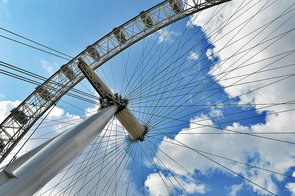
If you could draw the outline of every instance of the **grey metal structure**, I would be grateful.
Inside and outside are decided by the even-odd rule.
[[[12,110],[10,115],[0,124],[0,164],[39,118],[64,95],[85,77],[86,77],[100,96],[101,108],[99,112],[87,119],[72,130],[62,133],[11,162],[8,166],[4,167],[0,173],[0,194],[11,195],[33,195],[57,174],[83,150],[103,129],[114,114],[128,132],[132,141],[143,140],[148,129],[141,124],[127,107],[128,101],[113,93],[95,73],[94,70],[122,51],[145,37],[170,24],[185,17],[200,11],[231,0],[192,0],[188,1],[172,0],[166,0],[150,9],[142,12],[137,16],[114,30],[90,46],[65,65],[41,85],[37,87],[35,91],[16,108]]]
[[[78,66],[79,68],[98,93],[100,96],[101,103],[101,107],[107,107],[110,105],[114,104],[118,106],[118,110],[115,115],[116,117],[123,126],[126,129],[130,136],[130,140],[135,141],[139,140],[143,141],[144,140],[144,136],[147,132],[147,127],[144,127],[137,119],[132,113],[127,106],[128,102],[128,100],[124,99],[121,98],[121,95],[116,95],[116,97],[113,93],[107,86],[97,75],[83,60],[84,59],[79,59],[79,63]]]
[[[90,46],[65,65],[63,65],[60,69],[41,85],[16,108],[12,110],[10,115],[0,124],[0,164],[17,144],[42,115],[52,106],[58,102],[61,98],[85,77],[78,67],[79,62],[78,59],[82,59],[90,68],[94,70],[122,51],[149,35],[162,28],[172,23],[195,13],[219,4],[230,1],[231,0],[186,0],[182,1],[178,0],[166,0],[161,3],[141,13],[137,16],[122,25],[118,27]]]
[[[55,137],[15,160],[0,172],[0,194],[3,195],[11,196],[15,195],[30,196],[37,192],[41,188],[57,174],[83,150],[102,130],[117,110],[117,106],[113,105],[100,111],[87,119],[74,128]]]

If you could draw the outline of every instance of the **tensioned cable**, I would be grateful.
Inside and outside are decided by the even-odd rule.
[[[120,159],[122,155],[122,160],[124,160],[126,158],[127,154],[125,153],[121,153],[120,157],[119,157]],[[85,183],[87,184],[96,176],[92,176],[94,177],[90,177],[92,178],[90,179]],[[84,184],[79,190],[83,188],[84,187],[86,186]],[[107,175],[105,174],[101,177],[103,178]],[[113,167],[113,165],[116,163],[114,163],[110,166]],[[73,195],[77,195],[77,191],[76,193]],[[113,161],[111,159],[111,161],[109,163]],[[100,171],[99,173],[101,173]]]
[[[199,44],[200,44],[200,41],[195,44],[196,46],[195,46],[191,48],[188,50],[189,52],[192,51],[193,48],[194,48]],[[205,25],[209,23],[210,21],[210,19],[209,19]],[[192,40],[188,39],[185,43],[186,43]],[[174,44],[175,40],[176,42],[178,38],[177,38],[173,41]],[[190,38],[194,38],[194,37],[192,34]],[[178,61],[178,59],[181,59],[179,58],[175,61],[172,63],[176,63],[174,62]],[[223,22],[220,26],[219,24],[219,27],[222,26]],[[175,54],[174,52],[171,56]],[[130,91],[132,93],[133,93],[131,89]],[[226,5],[228,4],[224,5],[224,8]],[[226,22],[229,20],[224,21]],[[205,40],[203,39],[202,39],[203,41]],[[217,26],[216,29],[218,28]],[[184,43],[183,45],[185,45]],[[216,33],[215,34],[216,36]]]
[[[165,188],[166,188],[167,192],[171,194],[172,193],[169,187],[165,181],[162,175],[163,175],[160,171],[156,164],[155,163],[152,159],[146,152],[143,148],[141,152],[143,152],[152,166],[156,171],[158,175],[164,184]],[[141,145],[138,146],[141,148]],[[136,169],[136,166],[135,167]]]
[[[83,167],[82,167],[84,163],[83,161],[83,163],[79,165],[79,167],[71,181],[67,186],[66,190],[70,189],[69,194],[68,192],[69,196],[73,190],[74,189],[74,185],[78,183],[82,178],[81,179],[79,175],[76,180],[74,180],[78,173],[84,173],[85,168],[89,166],[88,165],[90,159],[88,159],[85,166]],[[108,132],[106,131],[103,136],[103,137],[101,137],[100,141],[102,141],[105,135]],[[112,128],[112,124],[109,124],[107,128],[113,129]],[[90,155],[89,151],[88,152],[87,157],[89,154],[92,158],[94,154]],[[106,145],[107,148],[108,144],[108,142]],[[86,176],[89,174],[87,173],[85,176]],[[66,192],[65,190],[64,195]],[[101,161],[104,162],[104,161],[105,160]],[[105,149],[107,149],[106,147]],[[71,186],[72,184],[73,186]],[[109,133],[110,135],[110,132]],[[108,139],[109,141],[109,138]],[[72,188],[69,188],[70,187]]]
[[[4,31],[19,37],[33,43],[43,47],[50,50],[60,54],[64,56],[68,57],[72,59],[73,57],[70,56],[64,53],[54,49],[45,45],[40,43],[28,38],[16,33],[2,27],[0,27],[0,29]]]
[[[83,178],[77,179],[77,181],[73,183],[73,185],[76,184],[80,181],[82,180],[82,184],[80,185],[82,188],[85,183],[85,181],[90,172],[90,170],[93,166],[94,160],[96,159],[93,159],[98,156],[96,154],[100,151],[97,151],[101,148],[100,144],[96,149],[96,151],[93,151],[92,155],[90,156],[93,157],[91,163],[89,158],[87,162],[86,162],[84,167],[83,168],[81,164],[78,171],[79,172],[85,174]],[[105,150],[104,151],[102,162],[102,166],[100,167],[103,167],[105,156],[105,155],[107,151],[109,146],[109,142],[111,133],[111,131],[106,131],[103,137],[101,137],[101,142],[104,138],[106,137],[104,137],[107,132],[109,133],[107,140],[107,142],[105,146],[104,147]],[[70,196],[74,188],[74,186],[72,186],[72,187],[69,193],[68,193]],[[109,128],[111,130],[113,129],[113,125],[111,122]],[[86,170],[86,168],[87,167],[90,169]],[[78,192],[82,189],[80,188]]]
[[[90,172],[90,170],[93,165],[94,160],[90,165],[88,170],[85,172],[84,168],[82,171],[82,173],[86,173],[86,174],[83,181],[81,185],[81,187],[78,192],[80,192],[81,191],[83,186],[84,186],[86,179]],[[107,143],[105,147],[105,151],[103,155],[103,159],[101,168],[102,167],[103,167],[104,160],[106,156],[109,145],[110,135],[111,135],[111,131],[109,131],[109,137],[107,139]],[[112,122],[110,128],[112,130],[114,125]],[[98,147],[96,152],[97,154],[100,147]],[[99,180],[100,178],[100,176],[101,172],[98,177]],[[88,165],[88,164],[89,163],[85,164]],[[116,144],[116,139],[115,142]],[[95,157],[94,155],[93,157]]]
[[[11,69],[13,70],[32,77],[46,82],[47,78],[37,74],[31,72],[24,69],[18,67],[11,64],[5,63],[7,62],[0,61],[0,65],[9,69]],[[97,97],[92,94],[87,93],[78,89],[72,88],[71,91],[73,91],[79,94],[87,96],[87,97],[91,97],[95,99],[98,99],[98,97]],[[63,87],[65,86],[57,82],[52,81],[50,83],[58,85]],[[39,81],[33,80],[37,82]],[[25,78],[27,78],[26,76]]]
[[[145,140],[144,143],[152,153],[154,157],[155,157],[157,161],[159,166],[163,165],[164,168],[162,170],[164,174],[165,175],[167,176],[169,181],[176,190],[177,190],[176,185],[174,185],[174,183],[170,180],[169,175],[166,171],[167,169],[168,171],[173,178],[186,194],[189,195],[187,191],[185,189],[177,179],[173,173],[174,172],[171,172],[163,162],[157,155],[154,150],[150,147],[149,143]],[[177,193],[180,194],[182,193]]]
[[[38,85],[43,84],[30,79],[28,79],[19,75],[0,69],[0,74],[1,74],[21,80],[35,85]],[[76,98],[83,101],[94,104],[98,104],[98,103],[92,100],[85,98],[81,97],[81,96],[70,93],[67,93],[67,95],[72,96],[70,97]],[[50,88],[52,88],[51,86]]]
[[[72,60],[69,58],[67,58],[53,53],[42,49],[31,45],[25,43],[14,39],[10,38],[6,36],[0,35],[0,37],[4,38],[11,41],[18,43],[31,48],[41,51],[54,56],[61,58],[65,60]]]
[[[198,178],[197,178],[195,174],[192,173],[185,168],[174,159],[162,150],[163,149],[158,148],[158,153],[159,151],[162,152],[164,154],[170,159],[174,162],[181,168],[187,172],[187,173],[191,175],[193,179],[197,182],[204,184],[208,190],[209,190],[216,195],[218,195],[213,189]],[[151,144],[152,144],[156,147],[157,147],[156,144],[155,144],[148,139],[146,140]]]
[[[271,68],[257,71],[256,73],[262,73],[279,69],[288,68],[291,66],[294,66],[295,64],[290,64],[286,65],[282,65],[278,67]],[[286,52],[280,53],[283,55],[284,53],[284,56],[277,59],[273,62],[272,62],[267,65],[271,65],[281,60],[294,53],[295,53],[295,49]],[[202,82],[203,80],[204,81],[209,78],[204,78],[194,81],[199,83],[192,86],[195,87],[202,86],[207,84],[208,85],[214,83],[216,82],[214,81],[207,82]],[[217,80],[219,82],[227,80],[229,80],[242,77],[245,76],[249,76],[251,73],[247,74],[243,74],[225,78]],[[184,85],[180,86],[177,86],[177,88],[164,91],[162,93],[170,92],[174,90],[189,88],[193,87],[191,86]],[[141,102],[135,101],[138,99],[133,99],[131,103],[132,104],[138,104],[143,102]],[[262,60],[267,60],[272,58],[274,57],[269,57]],[[234,71],[239,69],[233,69],[228,71],[229,72]],[[155,96],[159,94],[153,93],[155,94],[151,94],[150,96]],[[241,69],[244,68],[250,64],[243,66],[241,66]],[[217,76],[223,75],[225,73],[219,73],[221,74],[217,74]],[[208,90],[202,90],[202,92],[206,92]],[[191,73],[191,76],[194,76],[194,73]],[[181,79],[179,79],[175,82],[183,80]],[[254,65],[254,63],[251,63],[250,65]],[[147,98],[146,94],[145,97],[142,98]],[[189,77],[190,77],[190,75],[186,75]],[[277,56],[279,55],[274,55]],[[202,83],[200,83],[201,81]],[[142,94],[141,96],[143,96]]]
[[[286,177],[290,178],[295,179],[295,177],[294,176],[286,175],[286,174],[275,171],[258,166],[247,163],[223,156],[212,153],[205,151],[197,149],[194,150],[213,156],[216,157],[233,162],[237,163],[250,167],[258,169],[269,172]],[[164,142],[178,146],[186,148],[186,147],[180,144],[175,143],[167,140],[163,140],[154,136],[149,136],[152,138],[160,141],[164,141]],[[166,132],[165,134],[167,135]],[[163,151],[162,149],[161,151]]]
[[[76,174],[72,174],[71,176],[67,176],[67,178],[62,179],[60,182],[53,187],[50,188],[41,194],[44,194],[50,190],[57,187],[60,183],[61,184],[71,178],[74,178],[72,177]],[[81,162],[73,163],[72,164],[72,165],[67,167],[66,169],[62,170],[62,172],[64,171],[68,172],[71,169],[81,164],[84,161],[79,161]],[[110,150],[110,154],[114,151],[113,149],[111,152]],[[79,160],[80,157],[75,158],[78,160]],[[94,143],[90,145],[95,145],[95,143]],[[117,146],[112,147],[115,148],[117,148]],[[101,160],[97,160],[97,162],[99,161]],[[81,156],[83,154],[82,152]],[[89,158],[91,158],[90,156]],[[122,143],[123,145],[123,142]]]
[[[193,151],[207,159],[223,168],[240,177],[247,181],[256,186],[273,195],[277,195],[272,192],[268,190],[262,186],[258,184],[246,177],[242,175],[228,167],[209,157],[205,155],[202,152],[198,151],[191,147],[178,140],[177,140],[174,138],[173,140],[179,143],[189,149]],[[169,138],[171,138],[170,136]]]
[[[217,93],[216,91],[216,93],[209,95],[211,96]],[[208,98],[207,96],[206,100]],[[243,79],[244,79],[244,78],[243,77]],[[239,81],[240,81],[240,80],[239,79]],[[167,114],[167,111],[166,112]]]
[[[258,114],[253,116],[240,118],[237,118],[233,120],[231,120],[219,122],[218,123],[217,125],[227,124],[228,123],[237,121],[237,122],[245,120],[258,118],[266,116],[275,115],[277,115],[281,113],[290,112],[295,110],[295,108],[291,109],[289,109],[273,112],[268,112],[265,114]],[[218,117],[214,117],[208,118],[210,117],[205,117],[205,118],[201,120],[197,120],[191,123],[193,124],[197,124],[199,122],[211,120],[215,120],[219,118]],[[174,127],[172,126],[164,126],[154,129],[154,131],[159,130],[170,128]],[[193,129],[196,129],[203,128],[202,124],[198,124],[200,125],[200,127],[196,127]],[[234,115],[236,114],[228,114],[225,116],[229,116]],[[178,126],[183,125],[187,125],[185,124],[178,124]],[[255,111],[255,109],[251,110],[254,111]],[[238,112],[241,113],[243,112]],[[153,126],[156,127],[158,126]],[[288,132],[291,133],[293,132]],[[276,133],[275,131],[274,133]]]
[[[74,186],[72,183],[71,185],[64,188],[60,190],[59,189],[58,195],[61,191],[62,192],[66,193],[63,191],[67,190],[73,186]],[[73,179],[73,176],[76,176],[77,173],[73,174],[70,176],[64,179],[63,179],[62,183],[63,182],[71,178]],[[92,171],[96,170],[100,164],[92,168]],[[107,165],[112,161],[110,160],[111,161],[107,163],[104,168],[103,168],[98,171],[102,171],[105,167],[109,166]],[[80,181],[78,180],[82,178],[85,176],[81,174],[78,178],[77,180]],[[112,156],[108,157],[107,159],[113,158],[112,157],[113,152],[110,152],[110,153]],[[101,160],[99,159],[95,161],[99,163]],[[120,151],[124,152],[124,148]],[[85,166],[86,168],[90,166]],[[124,145],[127,146],[127,145],[128,144]],[[113,151],[115,151],[114,149]]]
[[[46,117],[42,120],[41,121],[38,125],[26,140],[20,147],[18,150],[11,159],[7,165],[7,166],[14,160],[15,160],[18,154],[27,143],[32,135],[35,133],[38,128],[38,126],[40,126],[47,116],[48,118],[48,116],[51,112],[55,106],[54,104],[52,107],[51,105],[51,108],[47,113],[45,116]]]
[[[232,129],[224,128],[222,128],[212,125],[203,124],[195,122],[189,122],[192,124],[200,125],[202,127],[208,127],[216,129],[225,130],[223,131],[228,131],[241,134],[248,136],[256,137],[265,139],[270,140],[271,140],[288,144],[295,144],[295,142],[287,141],[275,138],[268,137],[259,135],[252,134],[248,134],[247,132],[236,131]],[[188,122],[187,121],[170,117],[165,116],[161,116],[157,115],[158,117],[166,119],[165,118],[175,121],[186,122]],[[291,110],[286,110],[287,112],[291,111],[294,111],[295,109],[289,109]],[[157,129],[158,132],[161,129]],[[230,121],[228,122],[233,122],[231,121]],[[155,125],[154,125],[155,127],[157,126]],[[250,116],[249,118],[251,118]]]

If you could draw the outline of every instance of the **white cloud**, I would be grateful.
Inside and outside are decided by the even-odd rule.
[[[214,49],[208,49],[206,52],[206,54],[207,58],[211,60],[211,61],[215,60],[216,57],[214,55]]]
[[[210,117],[213,118],[218,118],[223,117],[223,114],[221,110],[219,109],[214,109],[214,107],[211,107],[211,111],[209,113]]]
[[[190,194],[199,193],[197,194],[202,194],[206,193],[206,190],[204,185],[197,184],[194,182],[188,182],[182,179],[181,177],[177,176],[166,176],[161,172],[157,173],[152,173],[148,175],[146,182],[145,180],[145,185],[149,191],[150,195],[157,196],[166,196],[170,195],[170,192],[177,192],[176,188],[177,189],[183,192],[183,194],[187,193]]]
[[[206,53],[211,60],[217,55],[220,59],[221,63],[216,64],[211,70],[211,74],[225,89],[229,96],[233,97],[246,94],[240,97],[244,103],[252,101],[256,103],[267,103],[288,100],[293,100],[295,93],[291,93],[293,88],[294,80],[294,76],[279,83],[272,84],[270,88],[264,88],[258,91],[251,92],[255,89],[266,85],[276,80],[262,80],[264,79],[277,77],[295,72],[294,66],[284,68],[277,70],[262,72],[258,72],[260,71],[272,68],[277,68],[283,65],[287,65],[293,62],[294,54],[290,55],[283,59],[279,60],[282,56],[268,60],[260,61],[272,56],[294,49],[294,47],[291,43],[295,42],[295,33],[291,32],[271,46],[267,46],[271,43],[271,41],[258,45],[257,44],[281,34],[293,28],[295,24],[294,19],[287,21],[290,16],[294,13],[291,12],[273,22],[266,28],[260,28],[269,23],[291,6],[292,2],[286,1],[281,3],[267,4],[268,8],[260,12],[258,10],[265,7],[266,0],[257,2],[255,1],[247,1],[233,18],[229,21],[226,20],[230,18],[240,5],[242,1],[232,1],[226,5],[222,12],[213,17],[208,24],[206,23],[209,17],[212,13],[212,9],[202,11],[193,22],[193,24],[203,26],[203,29],[215,47],[214,50],[209,49]],[[223,27],[218,31],[214,29],[220,25]],[[246,74],[253,74],[246,78],[241,80]],[[242,84],[242,85],[228,87],[233,84]],[[253,49],[243,52],[241,51],[253,47]],[[242,23],[244,21],[244,25],[234,28]],[[258,13],[254,18],[249,18]],[[221,25],[227,22],[227,25]]]
[[[219,135],[203,134],[191,134],[193,133],[228,132],[213,128],[214,125],[211,120],[205,120],[209,118],[203,115],[191,121],[190,128],[182,130],[175,138],[175,140],[167,137],[160,143],[157,155],[169,170],[178,175],[184,176],[188,176],[196,171],[200,171],[204,175],[212,174],[217,170],[221,171],[225,174],[236,178],[236,175],[225,169],[220,167],[189,148],[200,150],[226,157],[246,163],[248,163],[282,173],[284,173],[295,164],[294,154],[294,146],[259,138],[255,138],[250,136],[243,136],[235,134],[223,134]],[[275,193],[279,189],[272,180],[273,176],[278,180],[282,180],[282,177],[257,169],[247,167],[243,165],[209,156],[229,168],[235,171],[258,184]],[[226,130],[249,132],[275,131],[281,131],[280,126],[278,130],[273,126],[282,120],[278,117],[280,119],[269,119],[265,125],[259,124],[250,127],[245,127],[235,123],[231,126],[227,127]],[[249,182],[245,181],[246,184],[251,186],[253,190],[261,194],[267,193]],[[186,147],[181,147],[170,143],[176,143],[178,141],[186,145]],[[167,153],[176,163],[160,151]],[[200,121],[206,127],[199,125]],[[182,169],[182,167],[186,168],[188,172]],[[285,121],[291,120],[290,118]],[[181,168],[178,164],[182,165]],[[287,118],[285,116],[281,118]]]
[[[292,196],[295,196],[295,183],[287,183],[285,187],[292,193]],[[295,170],[292,175],[294,178],[295,176]]]
[[[295,194],[295,183],[287,183],[286,187],[292,194],[292,196],[294,196]]]
[[[166,29],[168,28],[164,28],[157,31],[158,35],[159,33],[158,41],[159,43],[166,42],[172,42],[175,40],[175,36],[176,37],[180,34],[171,30]]]
[[[227,10],[224,11],[224,10],[217,12],[212,11],[212,7],[211,9],[204,10],[201,12],[197,14],[191,16],[190,19],[187,24],[188,27],[191,27],[195,25],[201,26],[203,31],[207,33],[212,31],[213,30],[219,31],[219,33],[222,29],[219,27],[217,30],[216,28],[220,22],[223,18],[223,12],[227,12]],[[214,17],[210,17],[212,16],[213,13],[214,15]],[[193,0],[188,0],[191,1]],[[190,4],[192,4],[191,2]]]
[[[9,115],[11,110],[16,107],[22,102],[18,101],[0,101],[0,122],[1,122]]]
[[[281,2],[261,0],[263,1],[252,1],[248,0],[244,3],[240,0],[236,0],[226,4],[224,9],[215,13],[214,8],[203,11],[197,15],[197,18],[188,22],[188,26],[199,25],[206,34],[214,46],[214,50],[207,50],[206,55],[211,60],[217,55],[220,62],[211,68],[210,75],[222,86],[229,97],[238,97],[241,99],[240,103],[247,103],[258,104],[256,108],[258,112],[278,112],[295,109],[293,105],[285,104],[280,104],[276,106],[260,109],[259,104],[278,103],[294,100],[295,94],[294,87],[295,81],[295,77],[287,77],[295,73],[295,66],[286,66],[294,63],[295,54],[291,53],[285,56],[280,54],[294,49],[295,37],[294,31],[289,31],[295,27],[294,12],[289,10],[295,9],[292,1],[285,1]],[[206,136],[200,136],[196,137],[192,145],[197,148],[207,149],[211,152],[218,152],[217,143],[222,152],[219,153],[229,152],[226,155],[235,159],[247,162],[246,158],[252,157],[256,154],[260,159],[257,164],[271,169],[283,173],[295,165],[294,154],[294,147],[290,145],[263,139],[254,139],[250,137],[235,136],[231,135],[229,136],[220,136],[218,142],[213,138],[206,138]],[[285,132],[293,130],[292,123],[292,119],[295,119],[295,111],[289,111],[289,112],[266,116],[266,124],[257,124],[247,128],[235,123],[227,129],[232,129],[240,131],[245,130],[252,132]],[[259,171],[255,174],[251,169],[229,164],[230,166],[257,183],[276,193],[277,189],[275,184],[271,179],[271,175],[267,173]],[[187,165],[191,170],[198,169],[204,173],[216,168],[215,166],[202,164],[202,161],[198,161],[197,166]],[[278,138],[284,140],[291,141],[295,140],[294,136],[270,135],[270,137]],[[175,137],[185,141],[194,139],[179,135]],[[252,185],[253,190],[265,195],[259,188]],[[294,186],[291,182],[286,185],[292,191]],[[276,176],[277,180],[282,180],[282,177]],[[204,128],[198,130],[208,131]],[[284,13],[287,8],[289,12]],[[283,13],[283,17],[278,17]],[[235,147],[230,150],[230,146]],[[214,16],[209,20],[213,13]],[[175,153],[180,156],[181,153]],[[176,173],[179,170],[174,169]],[[165,145],[163,141],[161,145]],[[236,15],[232,16],[237,11]]]
[[[164,196],[169,195],[169,191],[166,187],[158,173],[153,173],[148,176],[146,181],[145,182],[145,186],[147,187],[150,194],[156,196]]]
[[[237,193],[242,189],[243,185],[243,182],[242,184],[234,185],[231,186],[231,189],[230,196],[237,196],[238,194]]]
[[[191,51],[189,54],[188,59],[191,60],[197,60],[199,57],[198,53],[194,52]]]
[[[53,65],[52,65],[48,62],[44,60],[41,60],[41,64],[44,69],[50,74],[53,74],[55,69]]]
[[[8,0],[2,0],[3,4],[7,4],[8,2]]]

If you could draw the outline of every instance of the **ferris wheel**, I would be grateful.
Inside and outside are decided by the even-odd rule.
[[[287,169],[294,167],[294,133],[289,124],[294,116],[294,92],[291,87],[294,82],[294,45],[287,43],[294,35],[294,3],[290,1],[282,3],[272,0],[249,1],[245,0],[166,0],[136,16],[122,25],[117,27],[65,64],[55,73],[41,84],[3,120],[0,127],[0,161],[8,164],[2,169],[0,190],[8,194],[41,195],[179,195],[210,194],[218,195],[218,188],[201,175],[211,170],[216,170],[234,179],[239,178],[239,183],[258,193],[276,195],[278,191],[268,179],[273,178],[284,178],[295,180]],[[74,117],[70,115],[61,119],[47,120],[49,113],[63,101],[68,106],[81,110],[83,114]],[[65,95],[74,99],[94,104],[93,108],[87,111],[81,106],[63,100]],[[36,138],[40,138],[37,146],[20,157],[19,153],[25,145]],[[86,79],[97,93],[85,92],[76,88]],[[59,131],[42,131],[47,127],[59,127]],[[282,162],[273,160],[276,155]],[[269,14],[273,9],[278,12]],[[282,167],[284,161],[289,163]]]

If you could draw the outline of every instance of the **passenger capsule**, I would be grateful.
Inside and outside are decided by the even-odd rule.
[[[42,99],[46,101],[50,101],[51,100],[53,96],[52,95],[48,90],[48,89],[45,88],[41,86],[39,86],[36,88],[37,92]]]
[[[13,114],[13,119],[14,119],[22,125],[26,124],[28,122],[28,118],[26,114],[22,111],[16,110],[16,109],[15,107],[12,111],[11,109],[11,113]]]
[[[150,28],[153,27],[153,22],[152,18],[148,12],[146,12],[142,11],[141,13],[140,11],[140,15],[141,19],[145,26],[146,27]]]
[[[177,14],[181,13],[183,10],[183,8],[179,0],[169,0],[169,2],[168,0],[169,4],[173,11]]]
[[[69,67],[65,65],[67,64],[65,64],[61,66],[61,70],[66,77],[71,81],[74,81],[72,80],[76,79],[76,75],[72,69]]]
[[[87,48],[87,52],[90,57],[95,61],[99,61],[100,59],[100,54],[99,53],[94,47],[88,46]]]
[[[113,30],[113,34],[119,43],[120,44],[125,44],[126,42],[127,41],[125,36],[121,29],[117,28],[114,28]]]

